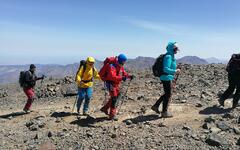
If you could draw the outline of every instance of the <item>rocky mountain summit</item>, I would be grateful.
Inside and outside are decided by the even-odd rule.
[[[162,85],[158,78],[154,78],[150,69],[151,68],[128,70],[137,76],[130,84],[128,80],[122,84],[121,92],[125,94],[128,84],[129,86],[126,97],[121,97],[123,104],[118,114],[119,120],[114,122],[107,120],[106,116],[99,110],[108,97],[105,97],[102,81],[95,81],[93,97],[90,106],[90,115],[86,117],[75,113],[76,109],[72,112],[73,105],[76,98],[76,94],[77,88],[74,82],[74,76],[69,76],[59,79],[50,78],[38,83],[35,89],[37,97],[33,104],[33,112],[27,114],[23,113],[22,109],[27,99],[18,84],[7,84],[0,86],[0,149],[43,149],[49,147],[56,149],[70,149],[74,150],[91,149],[95,150],[108,149],[198,149],[206,150],[207,149],[215,150],[224,149],[230,149],[235,150],[240,149],[240,117],[239,113],[240,107],[233,110],[231,108],[231,99],[227,100],[225,104],[225,108],[217,106],[217,102],[218,96],[228,87],[227,74],[225,70],[225,65],[218,64],[204,65],[194,65],[186,64],[181,66],[182,72],[178,77],[176,89],[173,92],[172,102],[169,108],[175,117],[163,120],[160,115],[154,113],[150,108],[163,92]]]

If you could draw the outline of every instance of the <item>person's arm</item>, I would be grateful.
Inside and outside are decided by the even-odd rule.
[[[44,75],[41,76],[43,77],[37,77],[35,75],[36,79],[35,77],[36,82],[38,80],[43,80],[44,79]]]
[[[83,73],[83,67],[81,67],[78,71],[77,75],[76,76],[76,82],[77,84],[81,82]]]
[[[98,73],[98,71],[94,66],[94,75],[93,75],[95,79],[101,80],[99,79],[101,79]]]
[[[171,69],[172,60],[172,56],[168,55],[166,55],[163,60],[163,71],[168,74],[172,74],[172,75],[176,73],[176,70],[175,69]]]
[[[130,75],[126,72],[124,68],[122,66],[122,75],[127,78],[130,78]]]
[[[231,58],[228,63],[226,69],[227,72],[230,72],[230,67],[233,57],[234,59],[234,53],[231,57]]]
[[[122,76],[120,75],[117,76],[116,69],[114,66],[109,66],[108,71],[108,80],[118,82],[122,81]]]

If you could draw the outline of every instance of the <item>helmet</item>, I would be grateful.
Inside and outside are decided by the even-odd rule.
[[[127,62],[127,58],[124,54],[120,54],[118,57],[118,62],[119,64],[123,64],[126,60]]]
[[[92,57],[87,57],[87,60],[85,60],[89,63],[94,63],[95,61],[96,60]]]

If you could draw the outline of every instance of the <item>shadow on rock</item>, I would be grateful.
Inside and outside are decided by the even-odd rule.
[[[22,111],[23,112],[13,112],[9,114],[3,115],[0,116],[0,118],[5,118],[14,117],[21,116],[26,114],[28,113],[26,113]]]
[[[54,118],[63,117],[67,117],[73,115],[77,115],[77,113],[65,112],[55,112],[51,114],[51,117],[56,117]]]
[[[144,122],[149,121],[151,121],[156,120],[162,118],[158,115],[154,114],[155,115],[148,115],[144,116],[142,115],[134,118],[123,120],[124,123],[125,121],[125,123],[130,120],[131,122],[135,124]]]
[[[232,109],[231,108],[225,109],[220,107],[212,106],[213,107],[208,107],[200,111],[199,114],[209,115],[212,114],[222,114],[229,113]]]
[[[78,125],[82,127],[95,127],[94,125],[95,123],[104,121],[108,119],[107,117],[102,117],[96,118],[89,116],[85,117],[87,118],[78,119],[74,121],[70,122],[70,124]]]

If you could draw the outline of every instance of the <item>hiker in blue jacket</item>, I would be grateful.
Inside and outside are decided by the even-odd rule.
[[[164,95],[161,96],[151,108],[155,112],[160,114],[159,107],[162,102],[163,102],[162,115],[162,117],[167,118],[173,117],[172,116],[172,114],[168,111],[168,107],[170,100],[172,92],[172,82],[174,79],[174,75],[180,73],[180,69],[177,69],[177,65],[176,60],[174,56],[178,51],[179,50],[176,42],[169,42],[166,48],[167,50],[167,52],[163,59],[163,70],[164,74],[160,76],[160,79],[163,84],[164,91]]]

